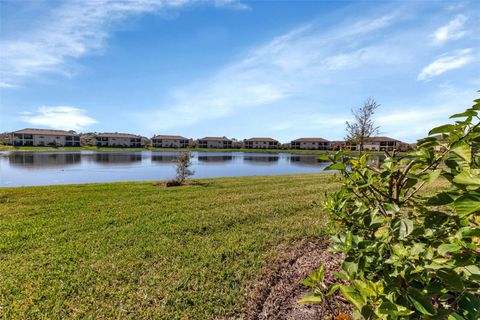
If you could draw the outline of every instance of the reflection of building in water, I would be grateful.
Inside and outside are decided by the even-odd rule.
[[[152,155],[151,160],[156,162],[167,163],[173,163],[177,161],[178,159],[178,155]]]
[[[289,157],[289,159],[290,163],[295,165],[302,166],[320,166],[321,163],[319,162],[315,156],[293,156],[293,155]]]
[[[279,158],[278,156],[244,156],[244,161],[261,162],[278,162]]]
[[[231,155],[214,155],[210,156],[198,156],[198,161],[201,162],[212,163],[219,162],[223,162],[232,161],[234,157]]]
[[[58,167],[80,163],[81,159],[81,153],[18,153],[16,152],[9,155],[9,163],[13,166],[38,167]]]
[[[107,152],[105,153],[97,153],[93,155],[94,157],[93,156],[94,161],[99,163],[102,164],[124,164],[142,161],[142,157],[141,153],[111,153]]]

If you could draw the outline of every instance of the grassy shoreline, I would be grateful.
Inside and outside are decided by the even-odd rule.
[[[133,151],[158,151],[162,152],[173,151],[186,151],[217,152],[233,152],[256,153],[263,153],[276,154],[280,153],[299,154],[305,154],[320,155],[332,153],[336,151],[328,150],[307,150],[285,149],[246,149],[242,148],[222,149],[196,148],[127,148],[105,147],[57,147],[59,148],[51,147],[35,147],[19,146],[15,147],[11,146],[0,145],[0,151],[20,151],[41,152],[84,151],[100,151],[104,152]],[[344,151],[344,153],[353,155],[360,154],[357,151]],[[375,155],[383,155],[383,152],[367,152],[368,154]]]
[[[198,179],[196,185],[172,188],[158,188],[151,182],[139,182],[10,188],[0,188],[0,275],[0,302],[2,316],[8,318],[174,318],[202,319],[231,317],[242,312],[244,305],[244,288],[257,274],[262,264],[279,245],[306,238],[317,237],[327,232],[325,224],[326,218],[321,205],[326,194],[336,189],[337,183],[331,174],[298,175],[207,179]]]

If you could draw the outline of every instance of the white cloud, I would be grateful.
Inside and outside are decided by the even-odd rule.
[[[447,71],[454,69],[459,68],[465,65],[474,61],[474,57],[472,53],[472,49],[468,48],[467,49],[459,50],[451,55],[444,55],[434,61],[422,69],[422,70],[417,77],[417,80],[427,80],[431,78],[442,74]]]
[[[457,40],[465,36],[466,32],[464,29],[464,24],[469,19],[465,16],[460,14],[448,23],[448,24],[437,29],[434,34],[434,43],[438,45],[442,44],[450,40]]]
[[[21,113],[21,120],[32,125],[52,128],[56,129],[75,130],[80,130],[88,127],[98,122],[96,120],[86,115],[86,111],[75,107],[67,106],[44,106],[39,108],[35,113],[27,112]]]
[[[367,64],[390,64],[394,56],[388,46],[380,46],[359,48],[362,44],[352,44],[363,37],[389,26],[394,20],[395,15],[388,15],[373,19],[368,19],[354,23],[347,22],[342,26],[320,33],[317,25],[308,24],[278,37],[258,48],[251,50],[242,59],[225,67],[211,77],[175,90],[172,95],[172,99],[166,103],[169,107],[153,110],[146,116],[139,116],[137,120],[154,131],[161,122],[163,130],[190,125],[199,121],[220,118],[237,111],[278,102],[305,91],[307,87],[322,81],[329,82],[330,73],[340,68],[345,69]],[[337,49],[345,46],[344,56],[338,58]]]
[[[19,79],[37,75],[43,72],[55,72],[69,75],[72,72],[67,67],[69,59],[76,58],[101,50],[104,46],[114,23],[131,16],[180,8],[198,3],[212,3],[216,6],[243,9],[248,8],[238,1],[232,0],[203,1],[199,0],[102,0],[80,1],[72,1],[60,2],[60,6],[53,8],[42,20],[35,23],[35,27],[31,30],[22,30],[11,36],[3,34],[0,43],[0,72],[2,76],[2,87],[13,86]]]
[[[17,87],[14,84],[1,81],[0,82],[0,88],[10,88]]]

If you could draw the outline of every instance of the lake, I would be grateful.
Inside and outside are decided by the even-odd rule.
[[[100,152],[92,151],[58,152],[15,152],[5,152],[0,155],[0,187],[30,186],[68,184],[126,181],[163,180],[173,178],[175,174],[175,162],[180,152],[130,151],[117,151]],[[316,173],[321,172],[329,164],[317,161],[317,155],[301,155],[282,153],[275,154],[269,153],[213,152],[192,152],[192,168],[195,172],[194,178],[203,178],[287,174]]]

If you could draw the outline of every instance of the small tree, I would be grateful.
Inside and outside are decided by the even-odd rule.
[[[379,131],[379,127],[374,125],[373,116],[375,111],[380,105],[373,98],[369,98],[365,101],[363,106],[355,110],[351,111],[354,117],[354,122],[346,122],[346,127],[347,135],[345,139],[347,141],[353,142],[359,145],[360,149],[360,152],[363,152],[365,140],[373,135],[377,135]]]
[[[194,174],[194,171],[190,169],[191,165],[192,165],[191,160],[193,156],[190,152],[184,152],[186,153],[181,153],[179,157],[178,158],[176,166],[176,174],[175,181],[177,185],[183,185],[186,179]]]

